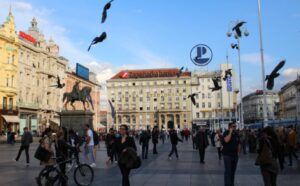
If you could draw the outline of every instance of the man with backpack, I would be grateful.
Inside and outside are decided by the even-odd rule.
[[[141,133],[139,144],[140,143],[141,146],[142,144],[142,159],[147,159],[148,154],[149,142],[151,138],[150,132],[145,130]]]
[[[85,141],[86,141],[84,148],[84,161],[87,162],[88,158],[89,154],[90,155],[92,163],[89,165],[92,167],[96,167],[94,152],[93,153],[94,145],[94,138],[93,131],[87,123],[85,126],[86,137]]]
[[[17,156],[14,160],[17,162],[18,161],[23,150],[25,150],[27,166],[29,166],[29,149],[30,145],[33,141],[32,135],[31,134],[28,129],[28,127],[24,127],[23,130],[24,132],[21,139],[21,145]]]

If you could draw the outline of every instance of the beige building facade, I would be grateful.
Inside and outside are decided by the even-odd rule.
[[[107,85],[108,99],[112,104],[116,112],[115,119],[112,118],[112,109],[108,108],[107,119],[107,128],[113,127],[117,129],[122,124],[128,124],[131,129],[140,130],[138,129],[152,128],[157,125],[161,129],[165,129],[169,128],[168,123],[169,121],[173,122],[176,129],[191,128],[192,115],[191,114],[191,101],[187,98],[189,94],[191,94],[191,72],[184,72],[179,75],[178,76],[179,70],[175,68],[173,69],[160,69],[138,70],[123,70],[107,81]]]
[[[232,91],[228,92],[227,87],[227,82],[222,79],[224,78],[226,69],[233,69],[232,64],[221,64],[219,70],[211,71],[196,71],[192,73],[192,93],[198,93],[196,97],[196,106],[192,106],[193,119],[193,123],[199,126],[209,126],[211,129],[226,128],[226,124],[230,121],[236,120],[236,116],[237,94],[235,93],[236,87],[236,75],[234,70],[232,70],[231,86]],[[212,79],[217,76],[221,76],[221,80],[218,84],[223,88],[220,90],[212,92],[211,87],[214,87]]]
[[[46,41],[43,34],[39,31],[37,22],[35,18],[33,18],[27,33],[20,31],[19,36],[20,48],[18,52],[19,57],[18,74],[18,102],[20,122],[20,128],[27,126],[31,130],[40,133],[51,123],[59,124],[59,118],[58,114],[62,109],[63,104],[62,101],[62,96],[64,92],[64,89],[59,89],[50,86],[57,84],[57,77],[60,77],[61,83],[65,77],[65,72],[69,61],[59,55],[59,47],[52,39]]]

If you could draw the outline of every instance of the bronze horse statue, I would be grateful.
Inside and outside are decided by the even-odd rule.
[[[94,109],[93,102],[90,94],[92,90],[90,87],[83,87],[80,91],[79,88],[79,82],[76,82],[73,88],[72,92],[67,92],[63,94],[63,98],[64,106],[65,110],[67,110],[67,104],[70,103],[73,108],[73,110],[75,110],[75,106],[72,104],[76,101],[81,101],[84,107],[84,110],[86,110],[85,102],[86,104],[86,102],[91,104],[93,111]],[[66,99],[66,103],[65,101]]]

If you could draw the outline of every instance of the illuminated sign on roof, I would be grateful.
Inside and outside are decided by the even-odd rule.
[[[34,44],[36,43],[36,39],[22,31],[20,31],[19,34],[20,37]]]

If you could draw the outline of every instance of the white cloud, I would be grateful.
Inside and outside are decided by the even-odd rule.
[[[28,3],[24,2],[14,2],[12,6],[18,11],[31,11],[32,9],[32,5]]]
[[[289,69],[285,69],[282,74],[284,77],[290,80],[293,80],[297,78],[297,75],[300,75],[300,68],[287,68]]]
[[[261,63],[261,57],[260,53],[248,53],[250,54],[245,54],[241,55],[241,62],[244,62],[256,65],[260,65]],[[275,62],[275,58],[274,57],[267,54],[264,54],[264,60],[265,64],[269,64],[273,62],[274,60]]]

